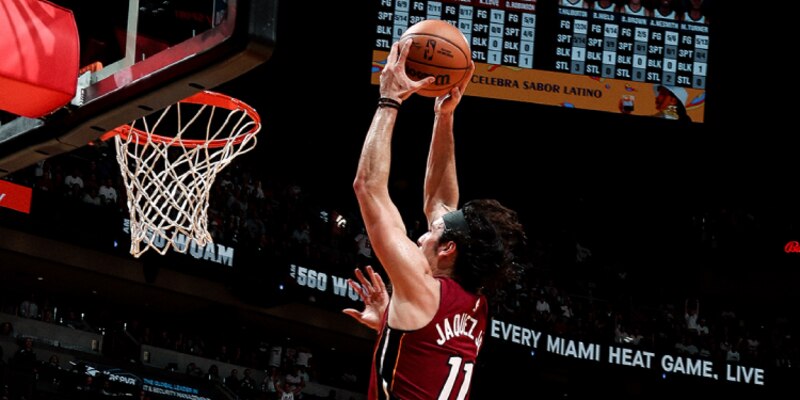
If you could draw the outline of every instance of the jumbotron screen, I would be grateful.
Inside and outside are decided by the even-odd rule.
[[[476,70],[467,91],[468,95],[607,112],[703,122],[712,22],[708,17],[707,0],[456,0],[377,0],[376,33],[373,55],[373,83],[377,83],[391,46],[412,25],[426,19],[437,19],[451,23],[462,32],[470,45]]]

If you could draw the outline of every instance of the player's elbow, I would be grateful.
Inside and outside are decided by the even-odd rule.
[[[362,208],[366,206],[382,202],[388,199],[388,192],[386,185],[371,179],[362,179],[356,178],[353,184],[354,191],[358,202]]]
[[[353,188],[357,198],[360,201],[368,196],[374,192],[374,188],[372,184],[364,177],[359,175],[355,179],[353,183]]]
[[[423,207],[423,211],[426,217],[430,218],[430,217],[436,209],[435,205],[436,203],[426,198],[424,201]]]

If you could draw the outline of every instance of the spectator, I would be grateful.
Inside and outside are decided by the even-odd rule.
[[[303,379],[303,375],[299,367],[294,367],[294,371],[285,375],[284,379],[284,383],[289,385],[290,391],[294,393],[294,398],[302,398],[300,394],[302,390],[305,386],[306,381]]]
[[[709,335],[709,328],[708,326],[705,318],[700,318],[698,321],[696,329],[699,336],[705,336]]]
[[[737,363],[739,362],[741,358],[740,354],[738,350],[738,345],[734,344],[727,350],[725,358],[726,358],[726,362],[733,363]]]
[[[751,332],[747,335],[746,344],[746,354],[748,362],[753,362],[758,360],[760,343],[756,336]]]
[[[64,189],[67,193],[67,197],[78,199],[80,194],[84,187],[84,182],[77,168],[75,168],[71,174],[65,176],[64,181]]]
[[[550,308],[549,304],[545,298],[544,299],[544,295],[541,295],[537,300],[535,308],[536,308],[537,313],[545,319],[549,317],[550,312]]]
[[[102,204],[102,200],[98,193],[98,189],[95,187],[90,187],[84,194],[82,200],[84,203],[98,206]]]
[[[240,380],[238,376],[238,369],[233,368],[231,371],[229,376],[224,379],[224,385],[232,391],[232,392],[237,393],[239,392],[240,384]]]
[[[270,366],[265,375],[262,381],[260,388],[261,392],[265,394],[267,400],[274,400],[278,398],[278,387],[280,384],[280,373],[278,368]]]
[[[244,375],[240,382],[239,389],[239,395],[248,400],[256,395],[256,384],[255,380],[251,377],[252,371],[248,368],[244,370]]]
[[[562,312],[562,316],[568,320],[572,318],[574,315],[571,304],[572,304],[571,298],[569,296],[565,296],[564,301],[560,308],[561,308]]]
[[[296,387],[292,387],[288,382],[282,382],[284,383],[278,386],[278,392],[280,396],[280,400],[293,400],[300,398],[296,396],[300,393],[300,388]]]
[[[19,311],[19,315],[26,318],[39,319],[39,308],[35,298],[35,294],[32,294],[20,304]]]
[[[188,376],[195,377],[203,377],[203,372],[194,362],[190,362],[186,367],[186,373]]]
[[[54,354],[49,359],[47,363],[43,365],[39,378],[43,382],[47,382],[55,384],[59,384],[62,370],[58,356]]]
[[[35,353],[33,349],[33,338],[27,337],[22,340],[22,343],[10,361],[10,366],[12,370],[12,375],[9,382],[12,383],[12,397],[24,397],[28,399],[32,398],[33,392],[35,388],[38,361]]]
[[[98,193],[104,205],[112,205],[117,203],[118,199],[118,195],[116,190],[113,185],[111,178],[107,178],[104,182],[100,187]]]
[[[3,322],[0,326],[0,336],[13,337],[15,336],[14,331],[13,325],[9,322]]]
[[[111,381],[107,379],[104,379],[102,383],[100,391],[98,392],[100,398],[111,397],[116,397],[120,395],[120,394],[113,391],[111,387]]]
[[[85,375],[81,383],[76,386],[76,390],[79,394],[79,399],[89,399],[95,396],[92,395],[95,389],[94,386],[94,381],[93,376],[89,375]]]
[[[222,383],[221,377],[219,376],[219,372],[218,368],[216,364],[212,364],[209,368],[206,377],[207,380],[213,383],[220,384]]]
[[[685,304],[685,316],[686,328],[692,333],[697,333],[698,329],[699,302],[699,299],[696,303],[696,307],[689,309],[689,301],[690,300],[686,299]]]

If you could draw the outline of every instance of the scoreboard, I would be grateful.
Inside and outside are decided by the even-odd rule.
[[[611,6],[603,9],[596,4],[582,0],[588,7],[563,6],[560,0],[377,0],[378,4],[373,55],[373,82],[377,84],[380,71],[392,44],[412,25],[426,19],[439,19],[457,26],[470,44],[476,70],[466,94],[502,99],[638,115],[660,115],[655,100],[659,86],[665,86],[680,100],[692,121],[703,122],[710,41],[710,25],[685,18],[660,18],[653,10],[637,15],[624,13],[627,0],[611,1]],[[677,9],[671,15],[682,17],[687,10]]]
[[[683,23],[677,21],[626,15],[617,13],[560,7],[558,11],[559,28],[556,35],[556,51],[555,70],[603,77],[704,89],[706,76],[709,39],[707,25]]]
[[[376,47],[388,51],[392,43],[397,40],[410,25],[426,19],[438,19],[449,22],[459,28],[471,45],[473,61],[478,62],[533,68],[533,60],[536,17],[536,1],[514,1],[486,0],[478,1],[440,1],[380,0],[381,6],[378,15],[378,38]]]

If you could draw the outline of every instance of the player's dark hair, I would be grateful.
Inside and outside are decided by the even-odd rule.
[[[498,291],[507,284],[518,279],[525,264],[526,236],[516,212],[501,205],[497,200],[482,199],[469,201],[461,209],[469,231],[445,228],[439,243],[451,241],[456,243],[457,253],[453,273],[453,279],[460,283],[464,289],[474,293],[482,293],[492,302]]]

